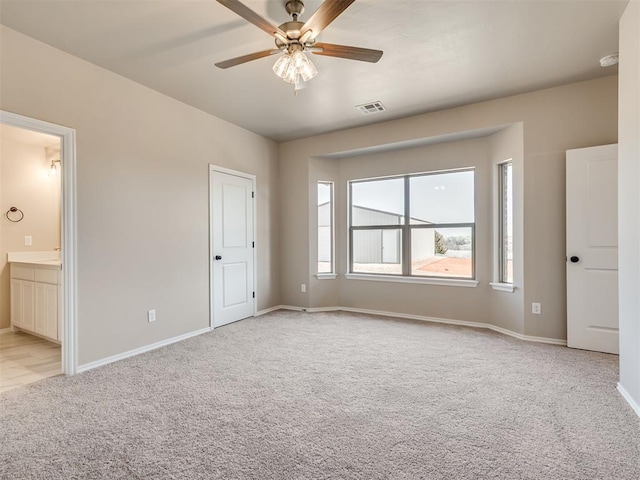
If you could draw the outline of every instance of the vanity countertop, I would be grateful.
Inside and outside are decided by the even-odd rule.
[[[10,261],[9,263],[23,264],[27,265],[44,266],[56,266],[61,267],[62,262],[59,260],[40,260],[24,261],[20,260],[22,261]]]
[[[44,252],[9,252],[7,255],[7,259],[8,263],[18,263],[36,266],[57,267],[61,267],[61,258],[60,251],[46,251]]]

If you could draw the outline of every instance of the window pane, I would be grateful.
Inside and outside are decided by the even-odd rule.
[[[501,226],[500,230],[501,236],[500,242],[501,262],[500,266],[501,274],[500,281],[504,283],[513,283],[513,199],[512,176],[512,163],[507,163],[500,166],[501,174]]]
[[[353,230],[353,247],[352,251],[353,267],[353,272],[364,273],[396,274],[398,275],[402,274],[402,234],[400,229],[373,229],[369,230]]]
[[[411,224],[474,223],[474,171],[465,171],[417,176],[410,179],[410,208]]]
[[[411,275],[428,276],[466,278],[473,278],[473,236],[471,227],[463,227],[459,228],[413,228],[411,232]]]
[[[333,273],[333,228],[332,183],[318,182],[318,273]]]
[[[399,178],[358,182],[351,183],[351,226],[401,225],[404,221],[404,178]]]

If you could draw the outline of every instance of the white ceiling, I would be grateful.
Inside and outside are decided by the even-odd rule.
[[[597,60],[618,50],[618,21],[629,0],[501,0],[497,1],[357,0],[320,35],[319,41],[385,50],[382,59],[375,64],[311,55],[320,73],[298,95],[270,70],[276,58],[268,57],[226,70],[215,68],[215,62],[274,47],[272,38],[213,0],[0,0],[0,21],[4,25],[129,78],[179,100],[274,140],[281,141],[407,116],[616,73],[616,68],[601,69]],[[288,19],[281,0],[245,0],[245,4],[277,25]],[[354,106],[380,99],[389,111],[365,116]],[[302,20],[308,19],[322,1],[307,0]]]

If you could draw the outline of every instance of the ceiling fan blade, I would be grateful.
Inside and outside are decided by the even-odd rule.
[[[237,0],[216,0],[221,4],[233,11],[235,13],[264,31],[274,37],[287,40],[286,33],[271,23]]]
[[[270,49],[238,57],[224,61],[216,63],[215,65],[220,68],[223,69],[229,68],[238,65],[254,60],[276,54],[282,51],[278,49]]]
[[[375,63],[383,56],[383,51],[349,46],[324,43],[317,43],[308,50],[317,55],[337,57],[373,63]]]
[[[312,16],[307,21],[303,26],[301,30],[301,38],[304,34],[311,29],[312,33],[307,35],[312,39],[316,38],[323,29],[327,27],[330,23],[356,0],[325,0]]]

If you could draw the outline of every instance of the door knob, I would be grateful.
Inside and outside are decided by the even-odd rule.
[[[581,259],[577,256],[571,256],[570,259],[571,262],[574,263],[578,263],[580,260]]]
[[[220,255],[216,255],[215,258],[215,260],[222,260],[222,256]]]

